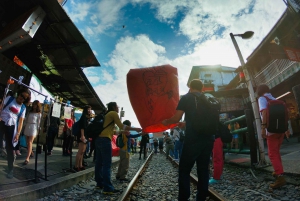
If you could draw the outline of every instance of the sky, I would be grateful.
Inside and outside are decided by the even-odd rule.
[[[129,119],[136,128],[140,126],[132,108],[128,95],[126,81],[126,75],[130,69],[141,68],[170,64],[178,69],[179,89],[180,94],[185,94],[188,90],[187,83],[192,66],[207,65],[220,65],[238,68],[240,62],[229,35],[231,33],[240,34],[250,30],[256,32],[250,40],[243,40],[237,36],[237,42],[245,59],[250,55],[272,28],[283,13],[286,7],[282,0],[171,0],[68,0],[63,7],[89,44],[101,66],[85,68],[84,72],[99,97],[104,104],[113,101],[123,108],[126,114],[123,120]]]

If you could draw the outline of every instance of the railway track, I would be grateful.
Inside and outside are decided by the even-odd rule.
[[[154,181],[150,180],[152,186],[159,186],[159,182],[160,181],[156,182],[157,180],[155,177],[156,173],[161,174],[161,170],[158,168],[162,166],[160,165],[162,164],[155,164],[156,161],[152,159],[152,158],[154,154],[152,151],[151,153],[144,163],[140,168],[134,177],[131,181],[128,186],[123,192],[119,198],[118,200],[121,201],[138,200],[135,198],[140,197],[143,195],[139,195],[140,191],[139,189],[143,189],[143,184],[148,182],[143,182],[149,178],[144,178],[142,177],[146,177],[145,176],[146,171],[148,175],[152,175],[153,180]],[[169,155],[168,159],[168,163],[163,164],[165,165],[169,165],[171,170],[173,171],[173,182],[176,184],[174,188],[178,188],[177,185],[177,181],[178,175],[177,175],[179,163],[173,161],[171,157]],[[213,201],[225,201],[226,199],[214,190],[210,188],[209,191],[209,196],[208,200]],[[191,174],[190,173],[191,180],[193,184],[192,186],[193,190],[195,193],[198,179],[195,175]],[[149,200],[155,199],[155,196],[154,198],[150,198]],[[172,179],[172,178],[169,178],[171,183]],[[146,183],[146,188],[148,185]],[[162,157],[165,158],[165,156]],[[195,194],[194,195],[191,196],[195,196]],[[177,192],[176,195],[178,194]]]
[[[177,200],[178,194],[178,164],[169,157],[167,161],[165,154],[156,154],[150,153],[146,160],[139,160],[139,154],[132,155],[130,159],[130,166],[127,177],[131,182],[121,182],[115,178],[117,167],[112,167],[112,171],[111,180],[116,189],[122,190],[119,194],[109,195],[105,195],[100,191],[93,190],[96,184],[93,178],[74,185],[72,187],[60,190],[38,200],[41,201],[66,200],[74,200],[78,201],[87,200],[103,200],[146,201]],[[209,193],[209,197],[206,201],[221,200],[232,200],[236,201],[243,200],[253,200],[258,201],[271,200],[275,201],[284,200],[300,200],[300,186],[297,177],[288,178],[289,184],[279,189],[273,190],[268,188],[271,181],[267,177],[270,173],[257,170],[251,171],[245,168],[241,168],[229,165],[225,165],[222,180],[219,184],[211,186]],[[197,180],[195,167],[194,166],[191,176],[191,193],[190,200],[195,200],[196,194],[196,186]],[[291,179],[295,180],[293,184]]]

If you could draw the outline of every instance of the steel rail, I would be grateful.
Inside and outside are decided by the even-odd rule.
[[[210,188],[209,188],[209,197],[214,200],[217,201],[227,201],[227,199],[225,198],[216,191],[214,189]],[[197,175],[196,177],[194,174],[190,173],[190,177],[192,182],[196,185],[197,185],[198,181]],[[178,167],[179,167],[179,163],[177,161],[172,160],[173,159],[169,156],[168,158],[170,158],[168,159],[173,161],[170,161],[177,166]]]
[[[146,167],[149,163],[151,158],[152,158],[154,152],[152,151],[149,155],[146,160],[140,168],[127,187],[120,196],[118,200],[119,201],[124,201],[128,199],[133,188],[136,184],[140,176],[145,171]],[[209,197],[214,200],[217,201],[226,201],[228,200],[211,188],[209,188]],[[191,173],[190,176],[192,182],[193,182],[196,186],[198,182],[198,178],[195,175]],[[178,167],[179,167],[179,163],[176,161],[172,160],[173,158],[172,159],[169,155],[168,158],[173,164],[174,164]]]
[[[146,160],[140,168],[136,174],[127,187],[123,192],[119,198],[118,201],[123,201],[127,199],[128,199],[129,196],[133,188],[138,180],[140,175],[143,173],[146,168],[146,167],[150,161],[150,159],[151,159],[153,155],[153,150],[149,155]]]

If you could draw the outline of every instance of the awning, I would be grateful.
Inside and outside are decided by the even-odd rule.
[[[249,70],[253,71],[253,74],[255,74],[261,70],[265,66],[274,60],[279,59],[288,59],[285,49],[296,49],[296,50],[300,49],[299,37],[300,31],[300,24],[299,15],[292,12],[288,9],[286,10],[271,30],[258,46],[247,59],[246,65]]]
[[[13,60],[15,54],[22,61],[41,82],[46,89],[55,96],[63,97],[63,101],[70,100],[72,105],[79,107],[89,104],[98,113],[104,106],[83,72],[83,68],[88,67],[100,66],[100,65],[89,45],[77,28],[68,16],[57,0],[29,0],[25,1],[13,0],[0,2],[0,11],[3,10],[4,14],[0,16],[0,20],[8,24],[12,21],[20,16],[27,11],[39,5],[45,11],[46,15],[42,23],[33,38],[27,43],[22,43],[3,52],[4,55]],[[0,32],[4,31],[5,27],[0,27]]]

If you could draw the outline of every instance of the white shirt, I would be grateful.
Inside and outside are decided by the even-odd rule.
[[[3,120],[7,126],[16,125],[17,123],[18,115],[22,106],[22,103],[21,105],[17,103],[15,97],[14,100],[2,110],[1,115],[2,122]],[[20,117],[23,118],[25,118],[26,109],[26,107]],[[7,103],[10,98],[10,96],[8,96],[4,101],[4,106]]]

